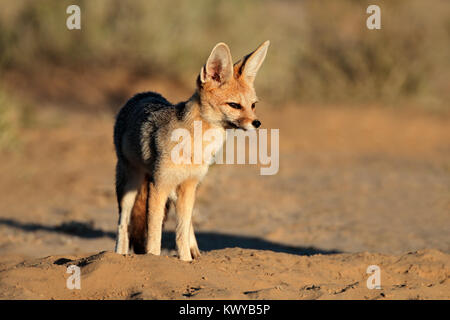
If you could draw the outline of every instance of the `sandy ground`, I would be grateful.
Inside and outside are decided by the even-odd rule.
[[[1,298],[42,299],[440,299],[447,298],[450,291],[449,274],[450,256],[437,250],[427,250],[399,255],[391,255],[364,253],[304,256],[268,251],[234,248],[209,251],[193,263],[184,263],[174,257],[145,255],[119,255],[109,252],[83,256],[62,255],[24,261],[12,258],[1,264]],[[375,263],[380,267],[382,288],[370,290],[367,287],[366,267]],[[80,289],[69,290],[66,286],[67,277],[66,270],[68,265],[78,265],[81,269],[81,280]]]
[[[410,111],[378,108],[328,108],[309,106],[268,106],[261,103],[259,114],[265,128],[280,128],[280,171],[274,176],[260,176],[258,166],[214,165],[199,190],[194,219],[202,258],[191,263],[180,262],[174,256],[174,216],[170,214],[163,237],[163,257],[137,255],[123,256],[112,253],[118,215],[114,191],[114,153],[112,141],[113,114],[109,112],[43,107],[36,115],[35,125],[21,133],[21,143],[15,152],[2,153],[0,188],[0,299],[31,299],[217,299],[450,299],[450,117]],[[82,290],[66,289],[67,268],[71,263],[81,266]],[[381,270],[381,290],[369,290],[366,286],[368,265],[378,265]]]

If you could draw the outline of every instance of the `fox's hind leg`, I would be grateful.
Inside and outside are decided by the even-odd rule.
[[[131,212],[135,202],[138,191],[144,178],[144,175],[128,165],[123,161],[119,160],[116,167],[116,192],[119,210],[119,218],[115,252],[121,254],[128,254],[129,248],[129,241],[128,228],[130,221]]]

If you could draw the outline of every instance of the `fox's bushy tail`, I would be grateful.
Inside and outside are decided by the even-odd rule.
[[[139,191],[137,195],[132,211],[130,219],[129,229],[130,245],[133,249],[135,253],[140,254],[145,254],[146,247],[147,231],[147,216],[148,208],[149,186],[149,180],[147,174],[142,183]]]

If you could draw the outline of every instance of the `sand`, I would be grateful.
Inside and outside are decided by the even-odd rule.
[[[0,298],[15,299],[230,299],[446,299],[450,291],[450,256],[437,250],[423,250],[400,255],[388,255],[368,253],[302,256],[268,251],[234,248],[210,251],[197,260],[189,263],[179,261],[176,257],[145,255],[120,255],[110,252],[105,252],[84,256],[52,256],[19,262],[11,257],[1,264]],[[367,282],[369,276],[366,272],[368,266],[374,264],[380,267],[381,289],[368,289]],[[80,289],[68,289],[66,283],[70,274],[66,273],[69,265],[81,266]]]

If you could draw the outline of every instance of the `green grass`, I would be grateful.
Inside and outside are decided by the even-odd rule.
[[[149,1],[143,0],[128,2],[115,0],[75,1],[80,6],[82,30],[70,31],[66,29],[66,7],[74,1],[60,0],[18,1],[2,2],[0,14],[0,72],[10,67],[37,73],[41,65],[50,63],[65,66],[90,65],[111,68],[124,67],[150,75],[159,74],[191,84],[215,43],[223,41],[229,44],[235,61],[269,38],[272,43],[265,63],[257,80],[258,93],[275,105],[291,101],[337,104],[348,103],[396,104],[401,103],[421,105],[428,107],[449,107],[450,59],[450,2],[443,0],[422,1],[418,0],[375,1],[381,6],[382,29],[373,31],[366,28],[366,7],[374,1],[334,0],[277,1],[273,0],[171,1]]]

